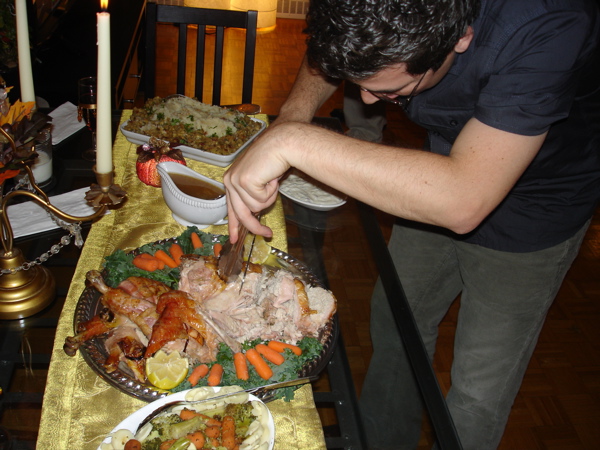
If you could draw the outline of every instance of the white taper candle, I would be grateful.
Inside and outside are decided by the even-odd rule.
[[[26,0],[15,0],[16,24],[18,51],[20,85],[21,99],[22,102],[35,102],[35,98],[32,69],[28,22]]]
[[[97,101],[97,122],[96,137],[97,141],[96,170],[97,173],[109,173],[113,171],[112,154],[112,130],[111,117],[112,113],[111,92],[110,25],[110,14],[105,10],[108,4],[108,0],[101,2],[103,11],[97,14],[98,61],[97,78],[97,88],[98,92]]]

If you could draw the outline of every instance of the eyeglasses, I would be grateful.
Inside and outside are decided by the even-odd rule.
[[[421,77],[411,92],[408,96],[401,96],[399,95],[393,98],[389,97],[390,94],[381,92],[373,91],[361,87],[361,91],[367,92],[372,95],[383,101],[399,106],[406,110],[408,107],[417,90],[424,78],[427,72],[425,72]]]

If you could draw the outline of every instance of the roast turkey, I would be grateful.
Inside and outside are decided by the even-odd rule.
[[[197,309],[214,323],[215,327],[239,343],[260,338],[264,340],[280,340],[292,343],[296,343],[305,336],[317,338],[336,310],[336,302],[331,292],[320,287],[307,285],[298,277],[286,270],[272,270],[264,266],[250,264],[242,285],[242,276],[227,284],[218,277],[217,266],[212,258],[211,257],[183,258],[179,289],[186,292],[196,301]]]
[[[254,264],[248,266],[243,284],[241,276],[227,284],[218,276],[217,259],[212,256],[187,255],[182,258],[181,273],[178,290],[172,290],[162,283],[145,278],[131,277],[125,280],[116,288],[111,288],[104,283],[98,271],[89,271],[86,278],[102,295],[100,302],[107,308],[90,320],[79,325],[77,335],[66,339],[64,349],[71,356],[85,340],[103,335],[108,356],[104,364],[107,373],[114,371],[119,363],[126,364],[138,380],[144,381],[144,360],[162,349],[169,353],[176,350],[186,355],[194,362],[210,362],[215,360],[221,343],[225,343],[235,352],[241,351],[241,343],[252,340],[279,340],[295,344],[304,337],[319,338],[336,310],[336,301],[331,292],[320,287],[308,285],[291,272]]]

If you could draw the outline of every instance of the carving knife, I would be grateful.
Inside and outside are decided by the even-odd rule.
[[[250,248],[248,252],[248,259],[243,271],[241,285],[240,283],[239,293],[241,293],[243,287],[250,262],[256,239],[256,235],[254,233],[252,240]],[[256,215],[258,221],[260,222],[261,218],[261,214]]]
[[[245,226],[240,223],[238,237],[236,244],[232,244],[228,238],[224,244],[219,257],[218,268],[219,276],[227,282],[234,280],[236,276],[240,274],[242,266],[244,242],[248,231]]]
[[[243,253],[245,240],[248,233],[247,227],[240,223],[239,228],[238,239],[235,244],[231,244],[229,238],[224,244],[219,257],[218,266],[218,273],[225,282],[232,282],[240,274],[243,264]],[[248,254],[248,261],[250,261],[250,257],[255,243],[256,236],[254,236]],[[242,277],[242,282],[240,288],[240,293],[243,286],[245,277],[247,270],[247,266],[246,264]],[[260,221],[261,215],[259,214],[255,216]]]

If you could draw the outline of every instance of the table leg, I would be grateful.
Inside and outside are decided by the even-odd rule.
[[[390,304],[398,329],[403,341],[424,401],[428,411],[435,432],[439,447],[443,449],[458,450],[462,447],[452,420],[416,324],[388,249],[372,207],[359,202],[358,206],[361,217],[380,275],[388,299],[395,299]]]
[[[331,388],[329,392],[313,392],[316,404],[332,404],[335,410],[339,428],[339,436],[325,436],[327,448],[335,449],[342,448],[348,450],[358,450],[367,449],[366,439],[359,413],[357,397],[353,382],[342,335],[339,333],[336,348],[326,368]],[[294,205],[294,216],[286,219],[298,225],[298,238],[303,251],[303,261],[324,285],[329,288],[328,279],[322,253],[324,238],[324,232],[319,230],[319,221],[326,222],[326,215],[321,212],[308,210],[302,206]],[[311,224],[305,227],[301,224]],[[335,321],[339,320],[335,315]]]

